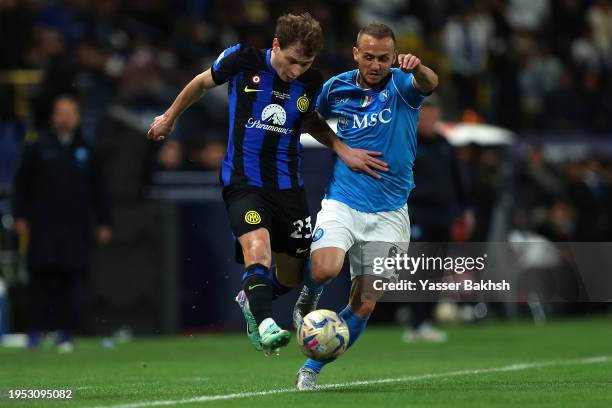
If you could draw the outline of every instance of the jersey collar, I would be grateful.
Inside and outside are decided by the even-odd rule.
[[[266,52],[266,62],[268,67],[271,71],[275,72],[275,71],[271,63],[271,59],[270,61],[271,55],[271,49],[268,49]]]
[[[359,70],[360,69],[356,69],[355,71],[354,69],[354,75],[353,82],[355,86],[356,86],[365,92],[369,92],[378,93],[382,91],[382,90],[386,88],[387,84],[391,78],[393,74],[391,70],[385,79],[383,79],[381,86],[375,89],[370,87],[366,88],[360,85],[358,81],[359,75],[360,75]]]

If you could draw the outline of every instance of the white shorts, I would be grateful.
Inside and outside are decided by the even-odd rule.
[[[348,253],[351,272],[351,280],[371,270],[371,265],[364,265],[365,245],[370,242],[381,242],[398,244],[402,243],[402,251],[407,252],[407,247],[410,240],[410,223],[407,205],[392,211],[373,213],[368,213],[355,210],[343,203],[336,200],[323,199],[321,203],[322,207],[318,214],[311,247],[311,253],[320,248],[331,247],[341,248]],[[388,277],[383,273],[380,277],[392,278],[394,273],[390,272]]]

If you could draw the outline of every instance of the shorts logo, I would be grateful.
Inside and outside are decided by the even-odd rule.
[[[324,230],[321,228],[316,228],[318,229],[314,232],[313,239],[312,241],[315,242],[319,240],[324,234]]]
[[[310,248],[297,248],[296,251],[297,254],[301,254],[306,252],[309,251]]]
[[[299,111],[303,113],[306,112],[309,106],[309,100],[306,95],[301,95],[297,100],[297,107]]]
[[[378,95],[379,101],[385,103],[389,98],[390,93],[388,89],[385,89]]]
[[[246,213],[244,218],[246,223],[253,225],[258,224],[261,222],[261,217],[257,211],[251,210]]]

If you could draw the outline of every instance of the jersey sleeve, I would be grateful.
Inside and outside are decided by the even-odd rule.
[[[224,50],[218,57],[212,65],[211,70],[213,80],[218,85],[225,83],[237,72],[237,62],[241,48],[241,44],[237,44]]]
[[[316,109],[318,113],[322,115],[325,119],[329,119],[331,115],[331,108],[329,104],[328,97],[331,86],[333,82],[334,78],[330,78],[329,80],[324,83],[321,89],[317,99]]]
[[[398,69],[395,70],[394,81],[398,89],[398,91],[409,106],[414,109],[418,109],[426,97],[432,93],[424,93],[417,89],[414,84],[414,75],[411,73],[406,73]]]

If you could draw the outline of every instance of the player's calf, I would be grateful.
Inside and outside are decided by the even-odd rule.
[[[265,266],[261,264],[254,264],[247,267],[243,276],[243,289],[248,300],[251,312],[259,325],[264,319],[272,317],[273,283],[270,270]]]

